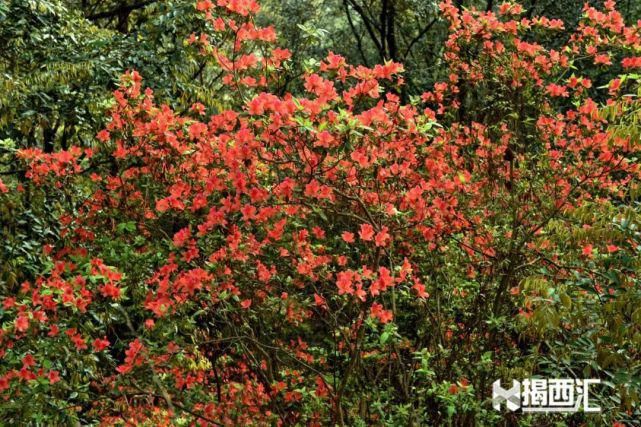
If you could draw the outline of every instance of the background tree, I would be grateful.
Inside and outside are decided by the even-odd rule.
[[[0,420],[9,424],[106,424],[515,425],[634,423],[639,417],[639,177],[638,104],[641,34],[638,24],[627,24],[612,2],[581,10],[581,20],[568,23],[531,13],[516,4],[442,2],[433,28],[442,27],[435,82],[414,92],[405,83],[402,64],[382,60],[400,50],[409,6],[401,2],[324,4],[345,19],[322,32],[304,20],[276,19],[291,31],[298,58],[278,45],[274,29],[256,23],[287,13],[315,14],[288,3],[273,4],[260,17],[257,3],[250,0],[202,0],[191,6],[181,2],[126,3],[102,2],[58,3],[53,15],[33,4],[10,3],[4,10],[30,17],[7,26],[7,40],[19,47],[24,29],[64,37],[63,23],[80,19],[89,33],[96,33],[118,68],[134,65],[151,76],[131,70],[90,90],[96,98],[113,90],[94,136],[76,126],[67,140],[61,135],[76,116],[63,114],[53,139],[33,139],[9,123],[1,147],[0,213],[5,237],[0,278]],[[504,414],[490,409],[491,382],[536,376],[603,379],[596,398],[605,411],[599,414]],[[307,53],[332,47],[350,50],[357,65],[334,53],[310,60]],[[361,36],[362,45],[338,46],[331,32]],[[19,82],[32,78],[9,60],[6,73]],[[32,47],[43,59],[56,45],[67,56],[63,43]],[[49,123],[27,124],[44,136]],[[8,51],[18,58],[32,55],[14,47]],[[405,33],[416,39],[422,27],[415,25]],[[52,22],[38,27],[40,11]]]

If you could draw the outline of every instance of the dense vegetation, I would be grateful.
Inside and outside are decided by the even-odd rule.
[[[640,192],[641,42],[640,5],[635,2],[530,2],[381,0],[265,0],[164,0],[7,0],[0,3],[0,238],[0,423],[48,425],[637,425],[641,419],[641,215]],[[491,404],[493,381],[532,378],[600,378],[592,396],[601,413],[537,414],[494,411]]]

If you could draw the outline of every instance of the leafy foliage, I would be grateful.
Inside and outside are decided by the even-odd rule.
[[[84,21],[72,30],[87,33],[80,51],[113,47],[112,56],[93,64],[129,61],[109,101],[102,101],[111,73],[65,71],[51,90],[68,90],[65,81],[83,77],[90,82],[82,101],[107,109],[108,118],[74,126],[74,139],[46,140],[47,122],[2,142],[0,194],[4,244],[1,275],[0,420],[9,424],[394,425],[476,425],[631,424],[639,419],[641,319],[639,205],[640,149],[637,126],[641,34],[638,26],[628,26],[611,1],[599,8],[586,5],[578,22],[569,30],[562,20],[538,16],[511,2],[479,10],[448,1],[439,4],[443,66],[434,74],[445,77],[418,97],[408,97],[402,64],[389,60],[372,66],[354,65],[335,52],[315,61],[278,46],[274,28],[256,23],[276,13],[274,5],[259,19],[259,5],[251,0],[202,0],[189,8],[180,2],[142,3],[137,7],[88,2],[90,21],[107,21],[101,30],[56,2],[34,40],[48,33],[62,45],[70,35],[61,18]],[[604,411],[596,414],[504,414],[493,410],[489,401],[492,381],[539,376],[603,379],[597,398]],[[12,56],[39,55],[54,60],[43,67],[50,85],[59,62],[79,63],[53,55],[55,44],[22,51],[18,36],[30,21],[17,19],[8,30]],[[48,88],[37,85],[38,76],[8,66],[25,104],[2,114],[14,118]],[[41,113],[60,122],[62,135],[77,116],[66,113]],[[10,3],[11,10],[34,17],[33,4]],[[310,41],[324,34],[301,23]],[[30,143],[37,131],[43,133],[44,145]],[[156,54],[171,58],[166,68]],[[87,144],[83,133],[95,130]]]

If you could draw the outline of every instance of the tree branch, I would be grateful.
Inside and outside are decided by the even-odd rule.
[[[123,5],[115,9],[108,11],[101,12],[90,15],[85,18],[92,21],[107,18],[111,18],[120,15],[124,13],[129,13],[135,10],[141,9],[145,7],[158,1],[159,0],[145,0],[129,5]]]
[[[411,40],[407,47],[403,56],[404,60],[408,56],[414,44],[418,42],[429,30],[436,22],[438,18],[435,18],[423,28],[418,35]]]
[[[378,39],[374,30],[372,23],[370,19],[367,15],[362,7],[354,0],[346,0],[358,14],[361,18],[369,35],[373,42],[375,44],[380,56],[383,57],[385,52],[381,43]]]
[[[351,14],[349,8],[348,1],[344,0],[343,3],[348,22],[350,28],[356,39],[357,47],[365,65],[365,66],[369,67],[368,61],[364,51],[362,43],[362,39],[355,26],[353,22]]]

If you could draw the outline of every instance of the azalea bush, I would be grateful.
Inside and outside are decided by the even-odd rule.
[[[627,26],[611,0],[598,8],[586,6],[578,28],[560,49],[551,47],[564,22],[528,15],[517,3],[504,3],[494,12],[462,10],[449,1],[440,4],[440,16],[450,25],[445,54],[448,78],[408,102],[402,102],[403,64],[388,62],[370,67],[354,66],[333,52],[301,76],[302,94],[282,93],[282,80],[292,53],[277,44],[275,31],[254,22],[260,6],[252,0],[201,0],[194,6],[206,22],[207,32],[193,34],[184,44],[218,65],[221,77],[220,106],[211,116],[198,102],[184,112],[160,103],[135,69],[124,74],[110,104],[108,123],[91,144],[47,153],[37,148],[6,151],[24,167],[23,176],[2,178],[0,215],[9,219],[28,211],[47,218],[47,226],[28,235],[32,270],[23,270],[24,256],[6,264],[2,292],[0,347],[0,419],[8,423],[140,425],[553,425],[562,421],[573,425],[624,424],[640,419],[641,318],[639,209],[639,134],[637,130],[641,33],[638,26]],[[492,410],[491,383],[534,376],[602,379],[595,396],[604,411],[594,414],[523,415]],[[15,228],[2,231],[15,242]]]

